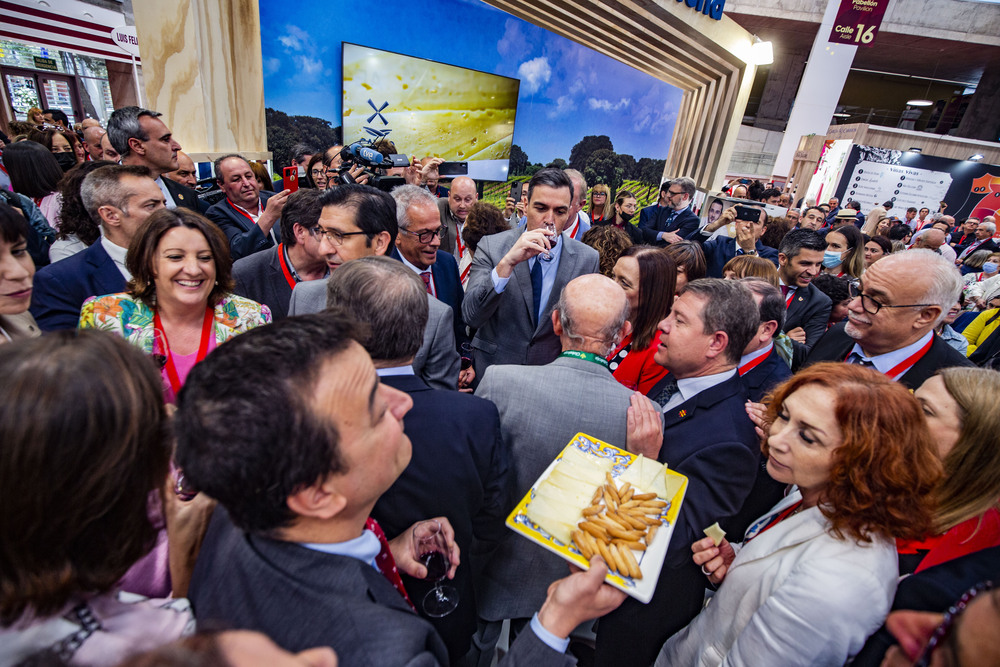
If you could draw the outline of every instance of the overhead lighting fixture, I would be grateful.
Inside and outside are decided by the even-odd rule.
[[[773,44],[769,41],[765,42],[755,35],[754,42],[751,47],[751,57],[755,65],[761,66],[773,64],[774,60],[773,51]]]
[[[907,101],[906,104],[910,106],[919,107],[925,107],[933,105],[933,101],[925,99],[913,99]]]
[[[834,113],[833,116],[835,118],[849,118],[850,114],[840,112],[842,113]]]
[[[909,147],[908,152],[922,153],[922,148],[918,147]]]
[[[978,161],[984,159],[985,156],[981,153],[977,153],[977,154],[972,155],[967,159],[970,161]]]

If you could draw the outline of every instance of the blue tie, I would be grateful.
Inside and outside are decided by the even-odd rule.
[[[541,263],[540,259],[536,257],[535,261],[530,273],[532,286],[534,314],[536,315],[536,326],[540,319],[540,315],[542,288],[543,281]]]

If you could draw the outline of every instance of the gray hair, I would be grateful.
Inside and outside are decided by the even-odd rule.
[[[987,221],[979,223],[978,227],[981,228],[989,229],[991,235],[996,232],[996,227],[995,223]]]
[[[313,156],[317,151],[310,146],[302,143],[297,143],[291,149],[291,159],[295,161],[298,164],[304,164],[309,160],[305,160],[306,156]]]
[[[606,344],[606,348],[602,355],[605,357],[613,351],[620,341],[620,335],[625,322],[629,315],[629,307],[627,299],[623,299],[622,309],[594,336]],[[565,288],[561,293],[556,309],[559,314],[560,323],[563,330],[563,334],[572,340],[583,342],[587,340],[585,336],[576,332],[574,316],[574,302],[567,295]]]
[[[728,362],[738,364],[745,348],[756,332],[760,321],[760,312],[750,290],[742,282],[712,278],[704,278],[687,283],[683,294],[690,293],[704,299],[705,303],[701,316],[704,326],[704,333],[708,336],[720,331],[727,334],[728,342],[725,354]]]
[[[425,188],[409,184],[396,187],[390,193],[396,203],[396,215],[398,227],[402,229],[408,229],[411,221],[408,212],[409,208],[416,204],[423,204],[436,208],[438,199]]]
[[[934,323],[935,327],[943,320],[952,306],[958,301],[963,285],[963,280],[957,267],[939,253],[924,248],[913,248],[906,252],[894,253],[880,261],[891,260],[892,265],[900,264],[904,266],[911,265],[930,278],[930,284],[926,292],[916,300],[922,303],[941,306],[941,314]]]
[[[422,343],[429,313],[428,296],[425,286],[415,273],[399,261],[383,256],[369,256],[347,262],[335,270],[327,282],[327,308],[341,307],[370,330],[362,343],[373,360],[403,363],[416,355]]]
[[[109,165],[97,169],[86,176],[80,186],[80,194],[85,210],[94,222],[100,224],[101,218],[98,211],[101,206],[109,205],[118,208],[128,215],[127,206],[130,194],[122,184],[123,178],[127,176],[152,178],[150,171],[143,166]]]
[[[161,113],[136,106],[128,106],[117,109],[113,112],[108,121],[107,134],[109,141],[114,149],[124,158],[130,153],[129,139],[136,138],[142,141],[149,141],[149,135],[143,131],[140,122],[141,117],[159,118]]]
[[[696,191],[696,184],[694,180],[688,177],[679,177],[674,179],[670,183],[671,186],[676,186],[680,188],[682,192],[692,199]]]
[[[573,198],[577,200],[585,196],[588,189],[587,182],[583,174],[578,170],[571,168],[567,168],[563,170],[570,178],[574,184],[573,188],[574,192]],[[582,192],[576,192],[576,185],[578,182],[582,187]]]

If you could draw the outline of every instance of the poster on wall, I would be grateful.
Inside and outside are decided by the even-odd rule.
[[[894,150],[855,145],[851,150],[837,192],[841,200],[854,199],[860,203],[864,213],[888,200],[894,202],[892,213],[901,218],[907,207],[926,208],[936,212],[944,201],[946,213],[959,220],[972,216],[981,217],[995,214],[1000,206],[1000,166],[924,155],[916,152]]]
[[[681,90],[598,52],[483,3],[464,0],[384,0],[378,4],[377,20],[348,0],[302,0],[292,5],[274,0],[259,1],[265,106],[268,130],[268,145],[280,167],[296,139],[324,145],[339,134],[343,110],[344,74],[342,43],[355,44],[420,60],[428,67],[439,63],[517,83],[516,118],[510,140],[488,143],[509,146],[510,175],[527,175],[547,164],[568,165],[585,173],[589,184],[607,183],[613,191],[623,187],[643,195],[642,203],[655,196],[682,98]],[[403,131],[394,129],[398,152],[423,158],[421,143],[408,142]],[[449,128],[447,123],[420,131],[440,139],[467,121],[458,116]],[[349,143],[371,140],[363,128],[344,127],[343,140]],[[440,80],[443,87],[454,99],[467,93],[467,87]],[[364,121],[389,100],[372,97],[373,109],[363,99]],[[383,129],[377,116],[367,126]],[[366,75],[364,61],[355,68]]]
[[[817,203],[826,201],[833,196],[853,144],[852,140],[825,140],[818,165],[813,177],[810,182],[805,198]]]

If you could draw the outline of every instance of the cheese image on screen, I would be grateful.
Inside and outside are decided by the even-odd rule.
[[[388,52],[345,44],[343,68],[343,131],[345,137],[367,137],[364,127],[392,129],[388,138],[394,142],[398,150],[410,155],[439,157],[449,161],[508,159],[510,154],[517,101],[518,81],[507,78]],[[368,119],[386,101],[380,117]],[[369,99],[376,105],[374,110],[368,103]]]

